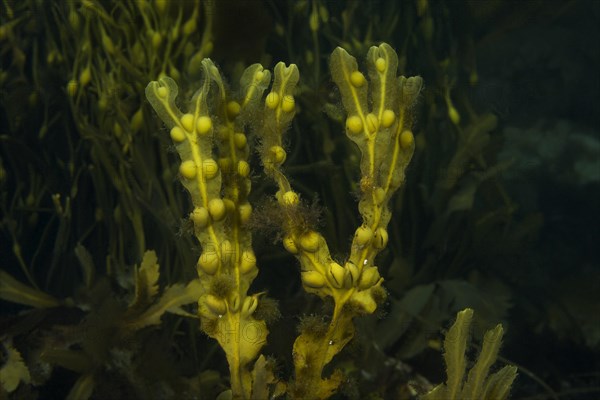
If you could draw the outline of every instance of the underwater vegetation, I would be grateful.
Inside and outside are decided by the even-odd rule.
[[[138,399],[547,399],[593,398],[600,390],[598,368],[600,347],[597,243],[600,218],[591,209],[599,194],[597,116],[587,104],[598,95],[579,90],[586,101],[557,109],[576,112],[577,123],[543,100],[554,96],[539,95],[574,88],[572,76],[591,71],[600,56],[589,47],[566,48],[599,25],[600,10],[579,1],[510,3],[412,0],[403,2],[88,0],[56,2],[6,0],[0,6],[0,398]],[[528,34],[519,58],[503,48],[521,30]],[[527,120],[524,93],[545,113]],[[568,58],[541,45],[548,36]],[[552,202],[564,193],[570,214]],[[524,83],[521,75],[541,77]],[[599,82],[589,72],[591,88]]]

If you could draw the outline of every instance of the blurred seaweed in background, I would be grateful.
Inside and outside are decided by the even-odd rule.
[[[178,160],[165,130],[143,96],[147,83],[167,74],[177,82],[184,98],[191,98],[201,77],[201,60],[208,56],[236,83],[247,65],[258,62],[271,68],[279,60],[298,65],[301,75],[295,94],[297,115],[289,132],[286,174],[319,222],[332,255],[344,254],[361,219],[349,194],[358,194],[360,151],[345,138],[341,96],[328,74],[329,55],[339,45],[360,59],[373,46],[387,41],[399,55],[399,75],[421,75],[425,84],[415,109],[415,151],[403,189],[390,203],[389,244],[377,260],[389,296],[377,315],[356,319],[356,338],[332,361],[347,376],[335,398],[416,399],[445,379],[441,351],[443,334],[459,310],[474,308],[472,354],[481,351],[484,334],[501,322],[505,331],[499,364],[515,364],[519,371],[510,396],[515,399],[594,399],[600,392],[600,255],[596,245],[600,240],[600,75],[600,3],[586,0],[509,2],[440,0],[310,1],[78,1],[3,0],[0,11],[0,398],[215,398],[228,387],[226,361],[215,342],[200,333],[193,303],[195,266],[200,252],[187,216],[192,204],[178,181]],[[261,270],[252,287],[279,301],[280,318],[271,324],[266,350],[281,379],[292,375],[291,350],[297,324],[316,323],[332,307],[303,292],[295,259],[273,242],[276,219],[267,195],[274,192],[272,183],[257,172],[252,178],[254,248]],[[250,154],[253,172],[261,170],[259,156]]]

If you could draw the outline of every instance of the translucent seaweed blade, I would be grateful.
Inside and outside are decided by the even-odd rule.
[[[7,341],[0,343],[0,348],[4,354],[3,355],[3,364],[0,370],[0,385],[6,392],[11,393],[17,389],[21,382],[28,384],[31,382],[31,377],[28,369],[22,358],[21,354],[9,343]]]
[[[294,92],[299,79],[299,70],[295,64],[286,65],[281,62],[275,66],[273,74],[273,84],[271,89],[264,100],[264,106],[262,118],[262,127],[260,128],[261,144],[261,157],[263,161],[267,175],[273,176],[283,192],[289,191],[289,183],[279,169],[279,166],[285,161],[285,152],[282,146],[283,141],[282,139],[290,124],[295,114],[296,110],[294,96]],[[269,77],[265,74],[261,78],[265,80]]]
[[[261,101],[263,93],[267,88],[271,80],[271,74],[269,70],[263,68],[261,64],[256,63],[246,68],[240,79],[240,104],[243,110],[255,110]]]
[[[482,398],[489,400],[503,400],[507,399],[513,382],[517,375],[517,367],[513,366],[506,366],[499,371],[489,376]]]
[[[419,76],[410,77],[400,76],[398,79],[398,83],[400,91],[400,99],[401,103],[400,105],[404,110],[409,110],[415,105],[421,91],[423,84],[423,79]]]
[[[52,296],[46,293],[22,283],[4,271],[0,270],[0,299],[37,308],[50,308],[60,306],[60,301]]]
[[[130,309],[140,309],[150,304],[158,292],[159,267],[158,260],[155,252],[147,250],[144,254],[142,262],[140,266],[135,268],[135,296],[129,306]]]
[[[447,368],[447,377],[448,399],[455,399],[460,391],[462,384],[466,363],[465,354],[473,313],[473,309],[466,309],[457,313],[457,318],[454,324],[449,330],[444,342],[444,348],[445,350],[444,357]]]
[[[396,111],[398,100],[398,87],[396,83],[396,74],[398,66],[398,57],[395,51],[388,44],[384,43],[379,46],[374,46],[370,48],[367,57],[368,72],[370,80],[370,85],[372,104],[372,111],[378,119],[380,126],[382,123],[382,116],[385,109]]]
[[[299,70],[295,64],[291,64],[287,67],[284,62],[279,62],[274,69],[274,79],[271,91],[267,98],[267,103],[268,105],[269,96],[276,96],[278,99],[278,106],[272,109],[275,117],[276,124],[278,131],[282,132],[286,130],[295,115],[295,108],[293,107],[287,111],[285,106],[288,99],[293,99],[293,94],[299,79]]]
[[[482,349],[476,363],[469,372],[467,381],[463,389],[461,398],[470,399],[480,398],[484,389],[484,382],[492,365],[496,360],[501,343],[503,332],[502,326],[499,324],[493,329],[486,332],[483,343]]]
[[[424,395],[420,397],[420,400],[444,400],[448,399],[446,386],[444,384],[440,384]]]
[[[360,163],[361,173],[363,176],[371,174],[371,164],[372,158],[369,154],[368,144],[369,132],[373,133],[375,129],[368,130],[370,127],[374,128],[377,123],[377,117],[373,115],[369,115],[369,106],[367,97],[368,93],[369,84],[363,74],[358,70],[358,66],[355,58],[342,48],[338,47],[333,52],[330,59],[330,69],[332,78],[339,90],[341,95],[342,103],[346,112],[346,131],[347,137],[355,143],[359,148],[362,154]]]
[[[337,47],[332,53],[330,61],[330,70],[333,79],[340,91],[344,108],[349,115],[357,115],[363,119],[368,112],[368,104],[367,99],[368,85],[365,81],[362,85],[357,85],[356,79],[353,85],[352,73],[359,72],[356,59],[341,47]]]
[[[178,87],[175,81],[169,77],[162,77],[157,81],[153,81],[148,84],[145,91],[146,97],[155,111],[168,128],[171,128],[177,125],[183,113],[177,108],[175,102],[178,92]]]

